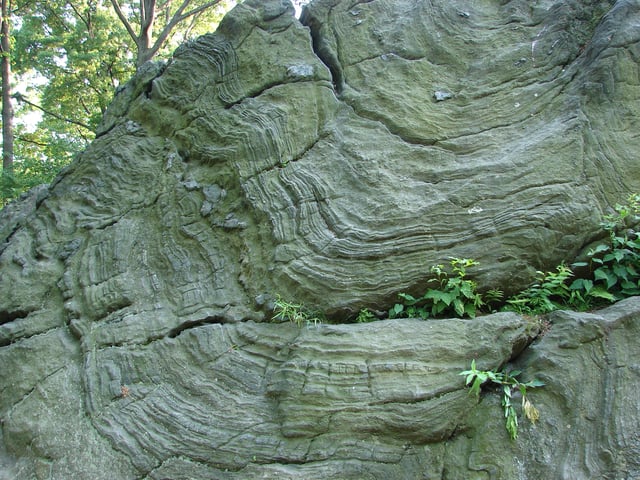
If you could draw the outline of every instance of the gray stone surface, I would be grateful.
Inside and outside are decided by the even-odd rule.
[[[638,117],[640,103],[638,1],[434,2],[315,0],[298,21],[289,2],[249,0],[230,13],[217,31],[179,48],[169,63],[147,65],[116,96],[91,146],[47,189],[42,188],[0,213],[0,479],[326,478],[505,478],[639,478],[637,420],[638,298],[592,314],[557,313],[550,318],[551,330],[541,337],[538,322],[511,314],[496,314],[472,320],[390,321],[369,324],[304,326],[267,323],[275,294],[322,309],[332,320],[346,320],[364,306],[383,310],[395,302],[397,292],[423,290],[430,265],[458,256],[481,261],[477,279],[482,288],[499,287],[511,292],[528,284],[534,272],[570,260],[598,236],[601,213],[640,188]],[[535,428],[525,422],[516,443],[506,437],[497,393],[488,391],[478,401],[468,395],[459,373],[474,357],[483,368],[496,368],[510,361],[549,384],[533,394],[542,416]]]

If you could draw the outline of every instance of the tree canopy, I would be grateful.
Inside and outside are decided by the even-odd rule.
[[[36,184],[48,181],[94,138],[94,132],[117,87],[127,81],[139,66],[150,60],[167,58],[181,42],[215,29],[223,14],[237,2],[230,0],[1,0],[8,13],[3,17],[7,25],[6,43],[1,50],[11,69],[7,81],[3,80],[3,92],[11,93],[2,103],[14,121],[11,125],[3,119],[3,131],[10,129],[15,140],[13,151],[15,166],[10,173],[3,169],[0,204]],[[3,135],[3,154],[8,143]]]

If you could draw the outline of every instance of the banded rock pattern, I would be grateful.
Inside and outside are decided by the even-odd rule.
[[[217,32],[180,47],[168,64],[148,64],[117,94],[91,146],[47,189],[42,188],[0,213],[0,416],[0,469],[7,478],[471,478],[469,471],[482,478],[588,478],[602,474],[637,475],[634,417],[622,411],[636,383],[632,341],[638,317],[637,303],[569,323],[531,348],[518,360],[535,374],[539,364],[549,366],[549,387],[539,394],[549,422],[527,432],[532,443],[510,444],[500,429],[500,412],[490,396],[476,407],[456,375],[474,357],[491,369],[514,358],[539,332],[525,318],[500,314],[473,321],[399,322],[304,329],[267,323],[274,294],[322,308],[331,317],[343,320],[363,307],[387,308],[399,291],[422,290],[429,266],[453,256],[479,259],[479,284],[514,290],[529,283],[533,272],[572,258],[597,236],[601,211],[640,187],[638,120],[638,49],[640,4],[636,1],[541,1],[468,6],[468,2],[315,0],[298,21],[289,2],[248,0],[228,14]],[[598,354],[603,375],[585,382],[584,408],[573,412],[583,371]],[[601,450],[597,457],[574,442],[588,431]],[[514,452],[521,464],[499,463],[503,451]],[[528,464],[526,447],[538,453],[535,462]],[[566,461],[556,458],[563,448],[573,449]],[[580,425],[580,434],[564,430],[564,425]],[[605,411],[606,432],[597,414]],[[498,426],[486,430],[487,417]]]

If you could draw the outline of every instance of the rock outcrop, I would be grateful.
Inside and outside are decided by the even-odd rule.
[[[595,314],[555,313],[541,332],[540,323],[505,312],[472,320],[398,321],[303,327],[268,322],[276,293],[324,311],[331,320],[345,321],[365,306],[385,310],[401,291],[423,290],[430,266],[457,256],[481,261],[476,278],[482,288],[500,287],[509,293],[528,285],[534,272],[571,260],[599,235],[601,214],[639,188],[640,1],[509,1],[483,5],[452,1],[379,0],[375,1],[314,0],[298,22],[288,1],[246,0],[225,18],[218,30],[181,47],[167,64],[147,64],[116,96],[91,146],[49,187],[0,212],[0,479],[359,478],[638,478],[638,358],[639,299],[632,299]],[[521,424],[521,437],[513,443],[504,431],[499,397],[489,391],[478,401],[468,394],[459,373],[473,358],[485,369],[513,363],[548,383],[533,394],[542,416],[537,425]]]

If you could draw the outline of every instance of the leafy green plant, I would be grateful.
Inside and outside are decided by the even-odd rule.
[[[637,225],[640,220],[640,195],[636,194],[630,196],[626,205],[616,205],[614,209],[616,213],[606,216],[601,226],[608,234],[608,242],[599,244],[588,252],[591,262],[577,262],[571,265],[574,269],[590,267],[589,275],[575,279],[569,285],[569,281],[574,275],[573,270],[563,264],[557,267],[557,272],[537,272],[538,276],[536,283],[522,292],[507,300],[505,308],[523,314],[541,314],[566,307],[578,310],[587,310],[605,302],[613,302],[634,295],[640,295],[640,240],[636,231],[630,228]]]
[[[634,230],[640,221],[640,193],[629,196],[627,205],[617,204],[614,208],[616,213],[606,216],[601,225],[605,231],[609,234],[608,243],[599,244],[588,252],[590,263],[578,262],[572,265],[578,267],[589,266],[592,272],[593,280],[587,279],[580,282],[576,281],[570,286],[577,291],[582,291],[591,296],[612,302],[634,295],[640,295],[640,237],[638,232]]]
[[[296,324],[299,326],[322,323],[321,315],[308,309],[302,304],[294,303],[283,300],[281,296],[277,294],[274,306],[272,320],[278,322],[288,321]]]
[[[547,272],[537,271],[537,279],[536,283],[506,301],[505,310],[510,310],[522,314],[533,315],[547,313],[567,305],[572,300],[572,292],[567,282],[573,275],[572,269],[563,264],[557,267],[555,272]]]
[[[539,410],[529,401],[527,388],[528,389],[544,386],[544,383],[539,380],[535,379],[528,382],[521,382],[516,378],[522,373],[517,370],[509,371],[477,370],[475,360],[472,360],[470,370],[461,371],[460,374],[466,376],[465,385],[471,385],[470,393],[479,397],[482,385],[488,381],[501,387],[502,393],[502,406],[504,410],[505,422],[505,427],[511,438],[514,440],[518,437],[518,416],[513,402],[514,394],[519,393],[522,399],[522,409],[525,416],[534,424],[539,418]]]
[[[482,294],[482,300],[486,306],[495,306],[501,304],[504,293],[502,290],[496,289],[495,288],[487,291]]]
[[[424,295],[418,298],[406,293],[400,293],[399,296],[404,302],[395,304],[389,312],[389,318],[409,317],[426,318],[449,314],[454,314],[460,317],[468,316],[472,318],[476,316],[478,309],[485,304],[481,295],[477,290],[476,282],[467,278],[467,268],[479,265],[477,261],[470,259],[452,258],[450,262],[451,272],[446,271],[443,265],[432,266],[430,270],[435,277],[428,282],[436,283],[437,287],[427,289]],[[490,298],[499,298],[501,292],[493,290]]]
[[[368,323],[376,320],[377,319],[374,313],[368,309],[361,309],[356,319],[357,324],[358,323]]]

